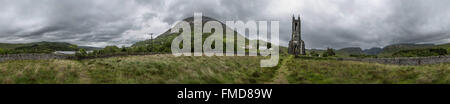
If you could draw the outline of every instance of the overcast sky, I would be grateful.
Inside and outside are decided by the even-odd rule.
[[[67,42],[79,45],[102,47],[108,45],[130,45],[137,41],[150,38],[146,33],[160,34],[170,28],[176,21],[193,16],[194,12],[201,12],[205,16],[212,17],[222,21],[233,20],[241,20],[245,21],[252,20],[269,20],[280,21],[280,37],[282,45],[286,45],[290,39],[292,15],[301,15],[303,39],[306,43],[306,48],[327,48],[360,47],[364,48],[379,47],[396,43],[450,43],[450,0],[133,0],[8,0],[0,0],[0,43],[17,43],[47,41]]]

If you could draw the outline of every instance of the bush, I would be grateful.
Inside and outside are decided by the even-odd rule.
[[[436,49],[430,49],[430,52],[436,53],[440,55],[446,55],[448,53],[446,49],[440,48]]]
[[[86,57],[88,55],[85,49],[81,49],[77,52],[76,53],[75,55],[78,57]]]
[[[5,52],[7,51],[1,48],[0,49],[0,54],[8,54]]]
[[[113,53],[121,52],[121,49],[116,46],[107,46],[103,49],[104,53],[108,54]]]
[[[335,50],[331,48],[327,48],[327,49],[322,55],[323,57],[334,56],[336,55],[334,51]]]
[[[310,54],[312,56],[318,57],[319,55],[320,54],[315,51],[311,51]]]
[[[447,49],[447,54],[450,55],[450,48]]]
[[[122,46],[121,51],[122,52],[127,52],[128,49],[126,47]]]

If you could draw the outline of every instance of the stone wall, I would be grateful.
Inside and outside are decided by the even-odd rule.
[[[7,55],[0,55],[0,62],[12,60],[38,60],[55,59],[67,59],[70,57],[68,56],[52,54],[9,54]]]
[[[358,61],[376,63],[387,64],[406,65],[421,65],[430,64],[449,63],[450,61],[450,56],[434,56],[430,57],[423,57],[399,58],[344,58],[339,60],[354,61]]]

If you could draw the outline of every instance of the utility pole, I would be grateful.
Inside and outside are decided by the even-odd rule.
[[[149,33],[150,37],[150,50],[148,51],[153,51],[153,47],[154,49],[153,44],[153,33]],[[147,48],[149,48],[148,46]],[[148,44],[147,43],[147,45],[148,45]]]
[[[150,33],[150,42],[152,45],[153,41],[153,33]]]
[[[150,40],[149,44],[152,44],[153,38],[153,33],[148,33],[149,36],[150,34]],[[147,43],[147,45],[148,45],[148,44]]]

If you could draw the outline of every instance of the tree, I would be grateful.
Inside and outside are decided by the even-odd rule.
[[[94,50],[91,54],[96,57],[98,57],[100,54],[99,50]]]
[[[122,52],[127,52],[127,48],[124,46],[122,46],[121,51]]]
[[[450,56],[450,48],[447,49],[447,54],[449,54]]]
[[[1,48],[0,49],[0,54],[7,54],[6,50],[5,50]]]
[[[448,54],[447,49],[441,48],[431,48],[427,49],[418,49],[406,50],[402,50],[393,54],[392,56],[395,57],[422,57],[435,56],[439,56],[446,55]]]
[[[335,50],[331,48],[327,48],[327,49],[323,54],[322,56],[325,57],[331,56],[335,56],[336,55],[334,51]]]
[[[79,57],[83,57],[87,56],[87,53],[85,49],[81,49],[77,52],[76,53],[75,55]]]
[[[315,51],[311,51],[310,54],[312,56],[316,56],[316,57],[320,55]]]
[[[121,51],[120,48],[119,48],[116,46],[107,46],[103,49],[106,54],[120,52]]]
[[[439,48],[435,49],[430,49],[430,52],[432,52],[436,53],[440,55],[446,55],[447,54],[447,50],[442,48]]]
[[[76,45],[71,45],[68,47],[72,50],[77,50],[78,48],[78,46]]]

